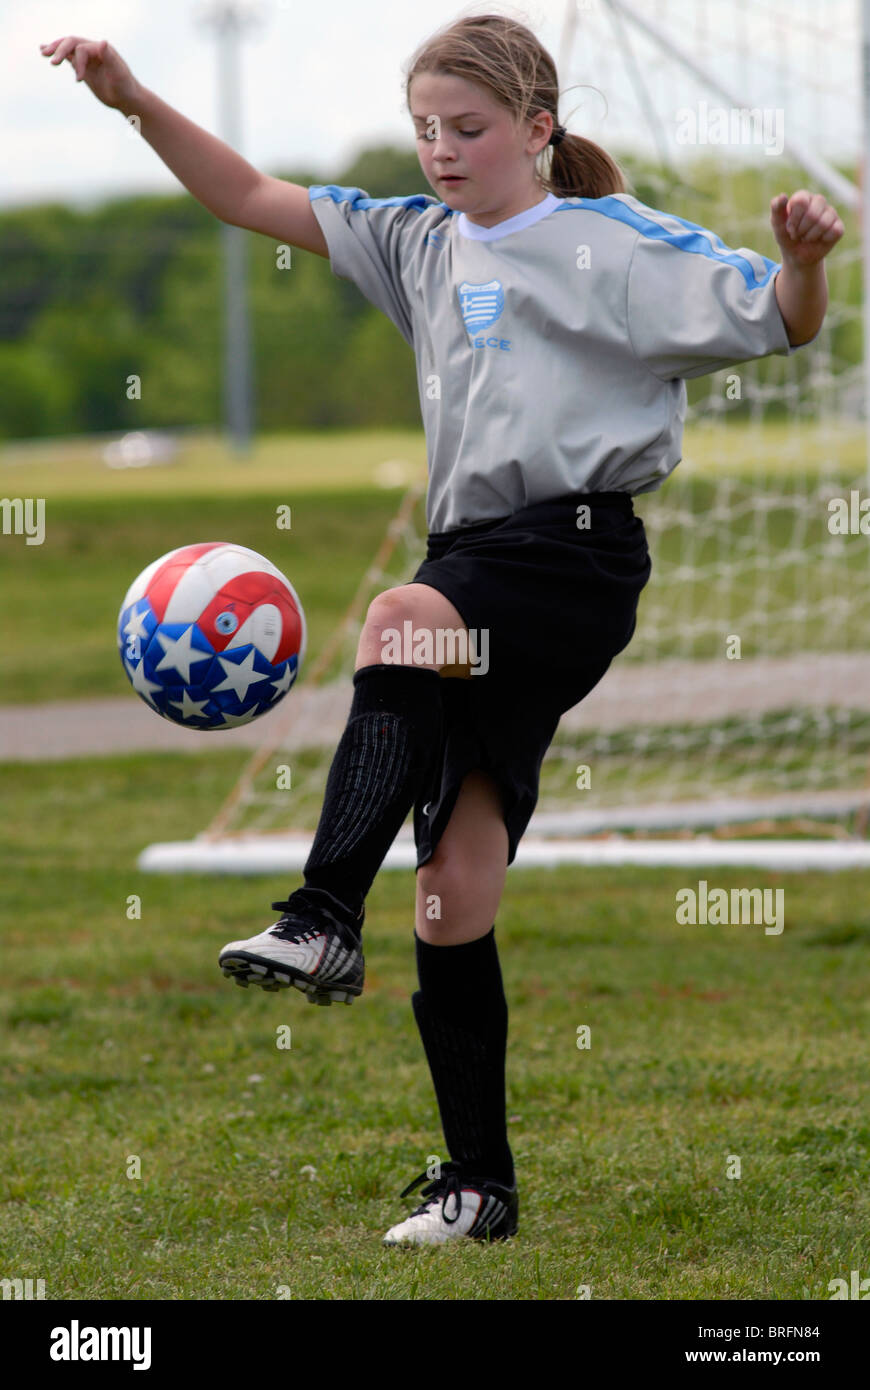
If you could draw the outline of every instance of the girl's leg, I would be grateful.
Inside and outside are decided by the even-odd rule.
[[[403,624],[410,619],[414,635],[426,629],[434,634],[435,630],[462,632],[468,637],[465,623],[455,606],[437,589],[423,583],[407,583],[382,592],[370,604],[358,644],[355,669],[383,663],[387,640],[384,634],[389,630],[404,631]],[[413,664],[428,669],[439,670],[437,662],[425,663],[414,659]],[[459,667],[442,667],[444,671],[460,671]],[[433,640],[432,649],[436,654],[440,647]]]
[[[432,1076],[449,1156],[468,1177],[486,1178],[510,1187],[514,1182],[513,1161],[506,1130],[505,1070],[508,1014],[495,939],[494,922],[503,889],[507,865],[508,841],[498,789],[488,775],[478,769],[465,777],[453,812],[431,859],[417,871],[416,949],[420,989],[411,999]]]
[[[412,583],[379,595],[371,604],[360,640],[350,716],[330,767],[318,826],[304,870],[304,886],[293,891],[287,901],[272,903],[283,915],[266,932],[226,944],[218,959],[223,971],[244,986],[252,982],[270,990],[293,984],[305,989],[311,1003],[348,1002],[362,991],[364,976],[362,941],[364,901],[383,860],[408,813],[423,790],[441,751],[444,718],[441,675],[436,662],[402,665],[383,660],[392,654],[389,629],[397,630],[404,646],[405,623],[411,627],[410,662],[419,650],[419,631],[467,631],[457,610],[431,585]],[[445,652],[445,644],[434,641],[428,646],[431,655]],[[443,666],[445,674],[458,668]]]
[[[352,708],[329,772],[322,811],[304,874],[306,887],[324,889],[361,919],[361,907],[381,864],[415,800],[438,748],[441,734],[441,679],[437,662],[414,662],[414,650],[420,631],[467,630],[458,611],[436,588],[414,582],[381,593],[370,605],[358,646]],[[415,637],[408,654],[412,664],[394,664],[383,659],[391,654],[389,630],[403,634],[408,622]],[[436,655],[444,646],[432,641],[429,654]]]
[[[447,825],[429,861],[417,870],[415,930],[418,938],[433,946],[460,945],[481,938],[492,929],[504,887],[507,866],[508,840],[500,797],[492,779],[480,769],[466,775]]]

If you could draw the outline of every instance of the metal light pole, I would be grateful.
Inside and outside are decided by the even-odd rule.
[[[227,436],[233,450],[240,455],[249,453],[252,429],[252,375],[250,333],[247,294],[247,246],[245,229],[225,224],[222,228],[224,275],[224,417]],[[218,44],[218,88],[220,137],[241,154],[241,119],[239,41],[244,30],[256,23],[260,15],[248,5],[235,0],[215,0],[202,8],[203,21],[216,32]]]

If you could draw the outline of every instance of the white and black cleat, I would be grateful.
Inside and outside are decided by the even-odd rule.
[[[390,1228],[382,1240],[385,1245],[412,1244],[439,1244],[461,1236],[479,1240],[499,1240],[514,1236],[518,1227],[518,1198],[516,1182],[510,1188],[488,1179],[462,1178],[459,1166],[451,1161],[442,1165],[441,1176],[422,1189],[423,1200],[407,1219]],[[417,1177],[400,1195],[404,1198],[428,1176],[428,1171]]]
[[[293,986],[304,993],[311,1004],[330,1005],[334,1002],[349,1003],[362,993],[365,971],[363,950],[358,934],[364,919],[364,907],[356,920],[344,905],[323,889],[302,887],[294,892],[286,902],[274,902],[272,908],[283,911],[280,920],[260,935],[226,944],[220,955],[219,964],[225,975],[244,987],[254,984],[272,993]]]

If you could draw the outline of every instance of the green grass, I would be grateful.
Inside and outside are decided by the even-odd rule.
[[[540,793],[550,809],[577,810],[577,767],[583,762],[594,771],[593,787],[597,805],[645,805],[667,792],[667,799],[696,799],[700,788],[708,799],[812,786],[817,792],[862,784],[870,756],[870,716],[859,710],[807,710],[796,703],[794,708],[752,718],[719,719],[713,724],[662,726],[645,731],[644,742],[639,752],[637,730],[616,730],[587,739],[559,729],[541,767]]]
[[[240,457],[228,449],[221,437],[204,430],[179,435],[180,450],[174,463],[154,467],[113,469],[103,462],[104,440],[86,437],[67,440],[34,440],[0,449],[1,495],[40,496],[50,499],[114,499],[135,508],[147,501],[183,496],[236,498],[254,495],[290,505],[297,496],[310,492],[351,491],[381,486],[379,471],[386,462],[392,464],[393,486],[426,476],[426,448],[422,432],[398,430],[292,432],[254,437],[248,454]]]
[[[399,503],[396,492],[372,491],[333,496],[308,496],[293,506],[291,530],[276,530],[273,500],[260,497],[213,498],[169,497],[135,506],[111,498],[67,499],[48,506],[46,540],[39,549],[6,539],[0,553],[0,579],[7,605],[3,620],[3,676],[1,700],[7,704],[131,693],[119,659],[115,635],[119,608],[129,586],[147,564],[177,546],[205,540],[230,540],[264,553],[287,574],[303,601],[309,636],[306,665],[311,665],[346,609]]]
[[[701,477],[720,477],[724,474],[753,478],[762,463],[765,469],[784,480],[802,475],[815,475],[830,467],[848,477],[859,477],[866,468],[866,432],[859,423],[834,419],[764,420],[754,424],[733,419],[724,424],[714,413],[703,414],[686,427],[683,457],[679,467],[682,472]]]
[[[368,899],[366,991],[352,1008],[311,1009],[300,996],[236,990],[215,967],[222,942],[267,924],[270,900],[294,885],[288,881],[149,877],[135,870],[136,853],[151,839],[183,837],[206,820],[241,766],[241,755],[218,751],[204,758],[140,757],[7,767],[0,774],[3,820],[0,901],[4,955],[0,1233],[4,1277],[44,1278],[48,1298],[272,1299],[283,1286],[295,1299],[573,1299],[583,1283],[596,1299],[827,1299],[830,1279],[870,1273],[870,1125],[866,1105],[870,874],[753,876],[752,885],[785,888],[785,931],[775,938],[758,927],[677,927],[674,893],[691,881],[680,871],[511,871],[497,929],[510,1014],[507,1111],[521,1188],[521,1232],[505,1246],[386,1251],[380,1236],[412,1204],[397,1193],[444,1145],[410,1002],[415,986],[411,873],[382,874]],[[710,871],[711,885],[745,886],[745,873]],[[593,1029],[589,1051],[575,1047],[580,1024]],[[291,1025],[292,1047],[276,1048],[279,1025]],[[726,1178],[728,1155],[741,1158],[741,1178]],[[127,920],[127,900],[141,897],[141,920]],[[131,1154],[141,1159],[141,1179],[126,1177]]]

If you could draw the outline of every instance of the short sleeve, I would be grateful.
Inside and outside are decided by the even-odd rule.
[[[741,362],[774,354],[788,356],[807,344],[791,346],[775,294],[775,277],[781,266],[749,248],[730,249],[712,231],[658,212],[655,220],[638,230],[628,272],[627,305],[629,335],[636,355],[659,379],[698,377]]]
[[[359,188],[333,185],[313,185],[308,189],[311,206],[326,240],[331,266],[334,273],[355,283],[369,301],[390,318],[413,348],[412,307],[407,296],[402,271],[412,251],[409,235],[422,212],[436,202],[425,195],[375,199]]]

